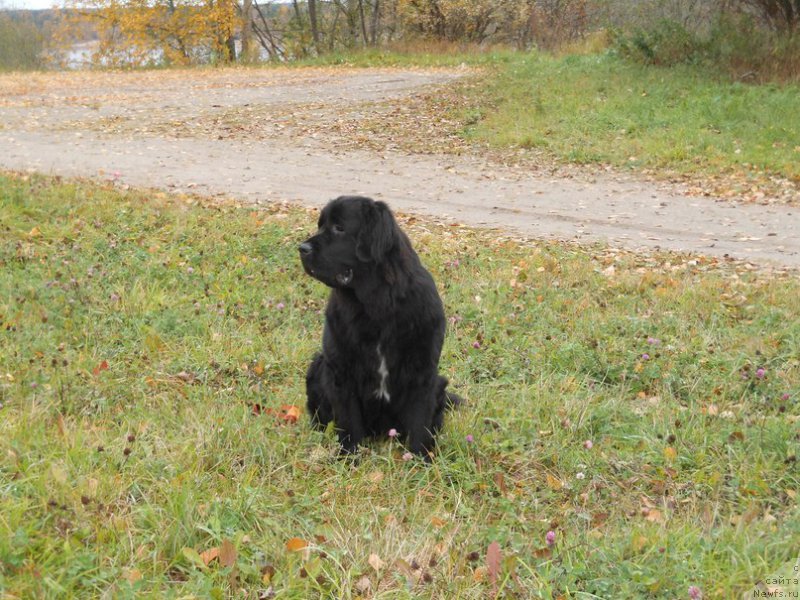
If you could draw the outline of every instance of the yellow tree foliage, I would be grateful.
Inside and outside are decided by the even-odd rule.
[[[114,0],[66,0],[66,8],[71,8],[67,18],[74,29],[91,22],[100,40],[92,57],[93,64],[116,67],[133,67],[162,63],[177,65],[234,60],[233,34],[238,22],[235,0]]]

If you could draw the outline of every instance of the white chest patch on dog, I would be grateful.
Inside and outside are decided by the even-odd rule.
[[[379,362],[378,373],[380,380],[379,388],[375,392],[377,398],[382,399],[389,404],[390,401],[390,395],[388,391],[388,380],[389,372],[386,364],[386,360],[381,351],[380,345],[377,346],[377,351]]]

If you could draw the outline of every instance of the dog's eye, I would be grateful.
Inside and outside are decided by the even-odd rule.
[[[332,227],[333,232],[337,234],[341,234],[345,232],[345,231],[344,227],[338,224],[334,224]]]

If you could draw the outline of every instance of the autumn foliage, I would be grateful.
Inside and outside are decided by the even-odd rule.
[[[200,4],[190,0],[67,0],[75,10],[69,12],[65,22],[67,34],[87,21],[94,25],[99,42],[91,58],[93,63],[108,66],[143,66],[148,64],[165,63],[171,65],[183,65],[210,62],[228,62],[235,59],[233,37],[237,24],[236,4],[231,0],[207,0]]]

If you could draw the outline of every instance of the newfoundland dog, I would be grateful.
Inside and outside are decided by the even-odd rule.
[[[321,352],[314,356],[306,375],[307,407],[313,423],[321,429],[334,421],[342,453],[353,453],[366,436],[385,436],[392,428],[401,436],[406,436],[409,450],[428,459],[434,447],[434,436],[442,426],[445,409],[460,402],[459,396],[445,391],[448,381],[437,372],[445,331],[444,309],[432,276],[424,267],[405,233],[400,229],[387,205],[362,196],[341,196],[328,204],[320,214],[317,233],[298,246],[305,272],[332,288],[327,305]]]

